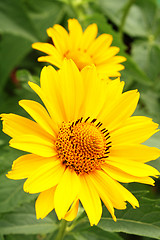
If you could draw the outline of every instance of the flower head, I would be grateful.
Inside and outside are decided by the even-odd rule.
[[[136,182],[154,185],[154,181],[151,176],[156,177],[160,174],[156,169],[146,164],[145,163],[160,156],[160,152],[157,148],[145,146],[141,144],[157,131],[158,124],[155,123],[149,118],[141,116],[131,116],[136,108],[139,97],[139,93],[135,90],[122,93],[124,83],[118,79],[112,81],[107,84],[99,79],[95,66],[89,66],[85,68],[80,72],[72,60],[65,60],[61,69],[57,71],[51,66],[43,68],[40,81],[41,87],[31,82],[29,84],[33,90],[37,93],[45,105],[46,109],[37,102],[29,100],[21,100],[19,103],[31,116],[35,121],[13,114],[2,114],[3,126],[3,131],[12,137],[10,141],[10,146],[30,153],[17,158],[13,164],[12,169],[7,175],[8,178],[15,179],[27,179],[24,184],[24,191],[31,193],[40,193],[36,202],[36,210],[37,218],[43,218],[54,209],[59,219],[73,220],[77,214],[79,202],[81,202],[88,216],[91,225],[98,224],[101,217],[102,211],[101,200],[102,200],[116,222],[114,209],[125,209],[127,200],[134,208],[139,206],[137,199],[124,187],[119,182],[125,183]]]
[[[60,25],[56,24],[51,28],[47,29],[48,36],[52,38],[53,44],[47,43],[42,43],[38,42],[33,44],[32,47],[45,53],[49,56],[40,56],[37,61],[48,62],[54,65],[59,68],[61,68],[64,58],[72,59],[81,71],[85,66],[93,64],[96,66],[98,74],[101,78],[114,77],[120,76],[119,71],[124,69],[124,66],[119,63],[126,61],[126,58],[121,56],[114,56],[121,50],[117,47],[110,46],[113,39],[111,35],[107,34],[103,34],[96,38],[98,30],[96,24],[92,24],[88,26],[84,32],[83,31],[81,26],[76,19],[68,19],[68,25],[69,33]]]

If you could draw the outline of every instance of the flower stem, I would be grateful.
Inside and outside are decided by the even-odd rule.
[[[82,20],[84,19],[86,14],[85,13],[85,3],[84,5],[82,0],[80,1],[72,0],[68,0],[68,4],[70,7],[70,8],[74,15],[74,17]]]
[[[129,0],[125,7],[124,12],[122,16],[121,23],[119,29],[119,31],[120,39],[123,40],[123,31],[127,16],[128,16],[128,13],[131,7],[135,0]]]
[[[60,223],[60,225],[58,233],[55,240],[63,240],[66,230],[67,225],[67,221],[63,219],[62,219]]]

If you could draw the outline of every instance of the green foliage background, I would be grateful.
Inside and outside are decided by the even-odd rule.
[[[61,24],[67,28],[67,18],[78,18],[84,29],[90,23],[97,23],[99,30],[99,34],[104,33],[108,33],[113,35],[114,40],[112,45],[119,46],[121,50],[119,54],[127,57],[127,61],[121,79],[125,81],[125,90],[134,89],[138,88],[141,94],[139,105],[136,111],[136,115],[143,115],[152,117],[154,121],[160,123],[160,0],[60,0],[0,0],[0,112],[7,113],[12,112],[25,116],[26,114],[18,105],[18,100],[26,98],[39,100],[29,88],[27,84],[28,80],[38,82],[40,72],[44,64],[37,62],[37,57],[42,54],[31,49],[31,43],[39,41],[49,41],[45,30],[57,23]],[[81,208],[77,219],[73,224],[69,224],[65,240],[119,240],[126,239],[130,240],[135,239],[139,240],[160,239],[160,192],[159,181],[156,181],[156,187],[149,187],[144,185],[132,183],[125,186],[134,193],[139,200],[140,204],[140,208],[135,210],[129,206],[125,211],[115,211],[118,218],[117,224],[112,220],[108,212],[104,207],[103,212],[103,216],[97,227],[90,227],[86,215]],[[55,239],[59,223],[54,213],[50,213],[49,216],[42,220],[36,220],[34,206],[36,195],[30,195],[23,192],[23,181],[16,181],[10,180],[5,177],[6,172],[10,169],[13,161],[22,154],[20,151],[9,148],[8,143],[9,138],[0,131],[0,240],[45,240]],[[151,139],[146,142],[146,145],[160,147],[160,134],[156,133]],[[149,163],[160,170],[160,160]]]

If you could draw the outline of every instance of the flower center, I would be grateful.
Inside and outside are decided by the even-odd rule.
[[[90,172],[96,169],[100,169],[102,164],[105,162],[105,158],[107,158],[109,153],[109,149],[111,146],[109,140],[110,137],[108,132],[105,128],[101,129],[102,123],[95,123],[97,119],[94,119],[90,122],[88,122],[89,117],[84,121],[82,121],[82,118],[74,122],[63,123],[61,127],[55,144],[56,146],[59,158],[62,162],[64,164],[71,169],[72,169],[78,174],[82,174]]]
[[[85,66],[90,65],[93,63],[92,58],[85,52],[80,50],[77,50],[73,51],[68,51],[65,55],[66,58],[68,59],[72,59],[75,63],[79,69],[80,70],[82,70]]]

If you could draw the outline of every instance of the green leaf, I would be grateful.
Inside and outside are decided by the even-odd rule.
[[[29,83],[27,82],[32,81],[33,81],[33,77],[29,71],[25,69],[19,69],[21,70],[17,70],[16,75],[16,76],[18,80],[18,81],[23,82]]]
[[[132,48],[132,56],[134,60],[147,75],[151,80],[153,83],[153,81],[155,82],[158,77],[160,73],[160,68],[159,70],[160,62],[160,47],[156,43],[154,37],[154,35],[152,40],[151,38],[148,40],[138,40],[133,43]],[[156,87],[157,89],[157,85],[156,83]]]
[[[98,228],[98,227],[93,226],[88,229],[84,231],[74,232],[74,231],[71,233],[73,237],[73,239],[78,240],[124,240],[119,236],[117,235],[119,234],[103,231],[103,230]],[[70,240],[70,234],[66,239]]]
[[[1,151],[0,158],[0,173],[1,173],[5,172],[11,168],[12,161],[16,159],[16,158],[20,156],[20,151],[19,151],[8,146],[6,146],[6,142],[8,145],[8,143],[9,142],[4,140],[6,139],[8,140],[8,135],[7,137],[4,133],[4,138],[0,139],[2,143],[2,145],[0,147],[0,153]]]
[[[158,132],[155,134],[145,142],[145,145],[152,147],[156,147],[160,149],[160,143],[159,145],[160,139],[160,132]],[[154,167],[160,171],[160,158],[156,159],[158,160],[150,161],[149,164],[150,165]]]
[[[145,90],[141,92],[141,101],[143,104],[146,111],[147,112],[155,118],[157,118],[159,117],[160,120],[160,116],[159,109],[160,108],[159,101],[159,96],[155,91],[151,90],[147,89],[149,90]]]
[[[56,230],[57,229],[57,225],[53,221],[51,218],[47,217],[45,219],[41,220],[37,220],[35,214],[31,213],[11,213],[3,216],[0,220],[0,233],[4,235],[13,234],[43,234],[52,232]]]
[[[39,85],[40,85],[40,78],[37,76],[35,76],[31,75],[31,74],[28,70],[24,69],[20,69],[22,70],[17,70],[16,75],[16,77],[19,82],[23,88],[30,92],[34,92],[33,91],[28,84],[29,81],[33,82]]]
[[[57,228],[57,219],[53,211],[50,215],[43,219],[39,220],[36,219],[35,209],[34,207],[34,203],[27,203],[15,209],[14,212],[8,213],[1,215],[0,224],[0,234],[4,235],[13,234],[40,234],[53,233]]]
[[[28,235],[24,235],[18,234],[19,235],[13,234],[15,235],[7,235],[5,236],[5,240],[23,240],[21,239],[26,240],[38,240],[38,237],[35,235],[30,235],[26,234]],[[42,240],[44,238],[40,239]]]
[[[156,11],[157,6],[156,5],[156,1],[154,0],[140,0],[142,1],[137,0],[132,2],[133,3],[131,7],[127,16],[124,28],[124,31],[128,34],[133,37],[147,37],[150,31],[150,27],[152,26],[153,27],[154,18]],[[101,9],[104,13],[108,17],[118,26],[120,26],[123,14],[127,5],[130,0],[120,0],[122,1],[116,0],[112,1],[108,0],[104,1],[103,0],[99,0],[100,5]]]
[[[155,134],[145,142],[145,145],[147,145],[151,147],[156,147],[160,149],[160,143],[159,145],[160,141],[160,132],[158,132]]]
[[[118,33],[114,30],[113,29],[110,24],[107,23],[104,17],[98,14],[94,14],[94,15],[86,17],[86,23],[89,24],[94,22],[97,23],[98,27],[99,33],[104,33],[111,34],[113,37],[113,41],[112,46],[118,46],[120,49],[119,55],[125,56],[127,59],[127,61],[123,63],[122,63],[125,67],[125,71],[124,69],[121,73],[122,75],[121,79],[127,82],[128,82],[128,78],[131,82],[131,78],[134,81],[139,82],[146,85],[150,85],[151,83],[151,81],[147,76],[143,70],[141,70],[137,63],[125,52],[125,48],[126,48],[122,41],[121,41]]]
[[[23,191],[23,184],[24,180],[13,180],[9,179],[2,174],[0,177],[0,213],[8,212],[12,211],[18,206],[23,203],[28,202],[36,198],[37,195],[32,195],[28,194]]]
[[[116,232],[120,232],[142,236],[149,237],[157,239],[160,239],[160,222],[159,218],[160,212],[160,199],[150,199],[145,197],[145,196],[148,192],[148,190],[143,190],[141,191],[137,191],[133,192],[137,199],[139,199],[140,207],[136,209],[134,209],[128,204],[126,209],[124,210],[116,210],[115,214],[117,218],[117,222],[114,222],[105,206],[103,208],[103,214],[101,219],[99,223],[96,227],[90,227],[89,222],[87,217],[83,218],[82,220],[78,222],[73,231],[81,234],[81,233],[89,231],[94,232],[91,230],[95,228],[99,228],[107,233],[106,234],[107,236],[108,232],[114,233]],[[137,184],[136,188],[136,190],[138,186]]]
[[[41,40],[46,40],[47,36],[46,31],[47,28],[52,27],[56,22],[56,24],[60,22],[64,14],[64,4],[63,4],[60,2],[49,0],[37,0],[31,1],[33,0],[27,0],[27,2],[25,3],[28,14],[32,22],[32,23],[37,31]]]
[[[0,23],[1,21],[0,29],[0,33],[2,33],[0,47],[0,63],[1,61],[0,70],[1,79],[0,84],[0,94],[5,86],[7,80],[13,69],[17,67],[24,57],[32,50],[31,45],[34,42],[45,40],[47,39],[46,29],[54,24],[59,22],[63,15],[63,8],[61,3],[55,2],[48,0],[44,1],[42,0],[28,1],[10,0],[0,1]]]
[[[125,56],[127,59],[127,61],[123,63],[122,63],[125,67],[125,68],[122,72],[121,79],[127,82],[128,81],[127,79],[131,77],[131,79],[135,81],[144,85],[150,86],[151,85],[151,81],[147,76],[144,71],[139,68],[138,64],[136,64],[136,63],[128,54],[124,53],[123,56]]]
[[[22,1],[16,0],[6,0],[4,1],[0,1],[0,21],[1,23],[0,28],[0,32],[3,33],[13,34],[14,35],[24,37],[22,38],[27,39],[32,42],[33,41],[38,41],[38,38],[36,30],[32,24],[26,12],[26,10],[24,6]]]
[[[16,67],[19,63],[26,55],[31,49],[31,41],[27,39],[18,36],[7,34],[6,34],[1,37],[2,39],[0,43],[0,53],[1,51],[0,58],[0,63],[1,61],[0,68],[0,73],[1,77],[0,86],[0,93],[1,93],[4,87],[10,73],[11,73],[12,69]]]
[[[4,236],[0,234],[0,240],[5,240]]]
[[[114,222],[111,218],[105,217],[103,217],[98,225],[98,227],[106,231],[115,232],[122,232],[130,234],[134,234],[142,236],[151,237],[151,238],[160,239],[160,223],[159,219],[160,211],[160,205],[159,207],[160,201],[158,200],[154,200],[148,199],[143,197],[141,201],[140,202],[140,208],[136,209],[131,209],[133,208],[129,207],[125,210],[121,211],[117,211],[116,216],[117,214],[117,222]]]

